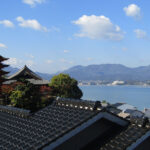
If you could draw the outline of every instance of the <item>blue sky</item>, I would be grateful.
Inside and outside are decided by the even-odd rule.
[[[50,73],[53,73],[77,65],[102,64],[108,63],[115,64],[122,64],[130,67],[134,67],[146,65],[150,65],[150,38],[149,40],[150,32],[150,18],[149,11],[150,1],[146,0],[77,0],[73,1],[67,0],[59,1],[61,0],[1,0],[0,9],[0,54],[11,59],[6,62],[14,67],[22,67],[26,64],[35,71]]]

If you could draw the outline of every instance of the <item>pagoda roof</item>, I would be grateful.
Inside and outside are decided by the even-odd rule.
[[[3,75],[10,73],[9,72],[2,70],[0,70],[0,74]]]
[[[0,55],[0,61],[4,61],[9,59],[7,58],[6,58]]]
[[[9,80],[13,80],[21,78],[25,76],[27,76],[31,78],[29,79],[41,80],[43,79],[32,71],[25,65],[23,68],[14,74],[8,77],[7,79]]]
[[[10,65],[4,64],[0,62],[0,68],[7,67]]]
[[[0,69],[4,68],[9,66],[10,65],[1,64],[0,62]]]

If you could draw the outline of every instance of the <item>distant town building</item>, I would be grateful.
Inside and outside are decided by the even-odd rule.
[[[122,85],[126,83],[123,81],[115,80],[117,81],[113,81],[112,84],[113,85]]]
[[[128,110],[137,110],[137,108],[131,105],[124,103],[121,104],[121,105],[117,107],[119,109],[123,111],[124,112],[126,112]]]
[[[114,110],[119,113],[116,114],[124,118],[132,117],[135,118],[142,118],[144,115],[144,113],[136,108],[136,107],[133,106],[125,103],[117,103],[112,105]]]

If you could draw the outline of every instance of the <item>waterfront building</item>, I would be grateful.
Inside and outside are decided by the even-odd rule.
[[[115,80],[117,81],[113,81],[112,84],[113,85],[124,85],[126,83],[123,81]]]
[[[112,104],[110,107],[112,108],[109,109],[110,111],[114,109],[117,115],[118,115],[124,118],[128,118],[131,117],[136,118],[140,118],[144,117],[144,113],[136,108],[136,107],[133,106],[125,103],[114,103],[116,104]]]

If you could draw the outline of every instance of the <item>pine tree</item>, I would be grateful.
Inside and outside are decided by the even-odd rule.
[[[77,79],[76,81],[73,77],[72,79],[68,74],[65,74],[61,73],[61,74],[54,76],[53,77],[50,82],[49,85],[51,87],[53,87],[54,91],[53,95],[56,96],[67,98],[72,98],[79,99],[81,98],[83,94],[79,87],[78,88],[78,84]]]
[[[2,57],[0,54],[0,97],[2,97],[2,92],[1,87],[3,82],[7,80],[3,77],[7,74],[9,73],[7,72],[2,69],[9,66],[2,63],[2,62],[6,60],[7,60],[9,59]]]

